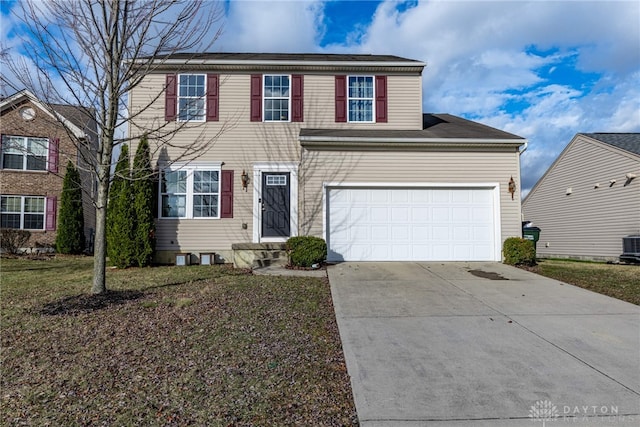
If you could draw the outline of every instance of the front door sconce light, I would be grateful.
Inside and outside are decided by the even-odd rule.
[[[249,181],[249,177],[245,170],[243,170],[241,177],[241,181],[244,191],[247,191],[247,189]]]
[[[513,201],[514,199],[514,194],[516,190],[516,184],[512,176],[511,176],[510,180],[508,184],[508,191],[511,195]]]

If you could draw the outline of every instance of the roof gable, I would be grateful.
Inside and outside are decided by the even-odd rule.
[[[86,139],[87,135],[80,126],[78,121],[79,107],[64,105],[53,105],[49,108],[44,104],[30,91],[25,89],[17,92],[11,96],[0,101],[0,113],[19,104],[27,100],[39,109],[52,118],[60,121],[77,139]]]
[[[580,143],[593,144],[612,151],[616,151],[616,148],[626,151],[626,154],[617,150],[618,155],[631,157],[640,155],[640,153],[621,147],[614,142],[628,146],[634,139],[637,144],[640,140],[640,133],[634,133],[625,134],[615,133],[577,133],[538,180],[523,200],[523,206],[527,201],[542,185],[548,176],[562,161],[569,151],[571,151],[575,145]],[[606,138],[609,142],[601,140]],[[597,138],[592,135],[598,135]],[[636,149],[640,148],[636,145]]]

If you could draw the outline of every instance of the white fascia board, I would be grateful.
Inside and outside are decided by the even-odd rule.
[[[58,120],[62,122],[65,127],[71,131],[78,140],[86,139],[86,134],[80,129],[75,125],[59,113],[54,111],[56,115]]]
[[[0,111],[3,111],[10,107],[17,102],[26,99],[36,106],[52,118],[61,122],[65,127],[71,131],[76,138],[80,140],[86,138],[86,134],[74,124],[67,119],[62,115],[54,110],[53,112],[35,97],[35,95],[28,90],[25,89],[0,102]]]
[[[13,106],[14,104],[23,100],[28,100],[52,118],[58,118],[52,114],[50,110],[45,107],[31,92],[25,89],[19,92],[4,100],[0,104],[0,111],[3,111]]]
[[[375,143],[400,143],[413,144],[417,143],[440,144],[514,144],[523,145],[527,143],[527,139],[499,139],[477,138],[417,138],[395,137],[388,138],[370,137],[336,137],[314,136],[300,136],[299,139],[302,142],[329,143],[349,143],[353,142],[362,143],[370,142]]]
[[[274,60],[226,60],[204,59],[169,59],[158,61],[160,65],[226,65],[239,66],[243,65],[254,66],[307,66],[358,67],[364,66],[377,67],[425,67],[427,63],[419,62],[399,61],[395,62],[387,61],[296,61]]]
[[[343,148],[368,148],[390,148],[399,149],[428,148],[483,147],[519,147],[527,144],[527,140],[523,139],[490,139],[468,138],[457,139],[451,138],[387,138],[365,137],[299,137],[299,141],[303,147],[310,149],[334,148],[338,149]]]

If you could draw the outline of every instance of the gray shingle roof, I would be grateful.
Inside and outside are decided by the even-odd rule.
[[[51,107],[58,113],[64,117],[88,135],[97,136],[97,124],[95,118],[95,113],[94,109],[86,107],[78,106],[56,104],[52,104]]]
[[[627,151],[636,154],[640,155],[640,133],[582,133],[586,136]]]
[[[167,56],[166,59],[189,60],[203,60],[236,61],[240,62],[245,61],[283,61],[287,62],[298,61],[350,62],[412,62],[418,64],[422,63],[419,61],[391,55],[355,54],[333,54],[311,53],[235,53],[213,52],[205,52],[201,53],[177,53]]]
[[[524,144],[525,138],[507,132],[456,116],[448,114],[423,114],[423,130],[364,129],[301,129],[300,137],[352,138],[378,140],[391,140],[402,139],[419,141],[424,140],[464,139],[475,140],[521,140]]]

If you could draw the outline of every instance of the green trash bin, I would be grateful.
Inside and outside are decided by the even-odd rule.
[[[541,229],[539,227],[533,226],[526,226],[522,229],[523,233],[523,237],[524,239],[533,241],[534,245],[534,249],[537,254],[537,243],[539,239]]]

